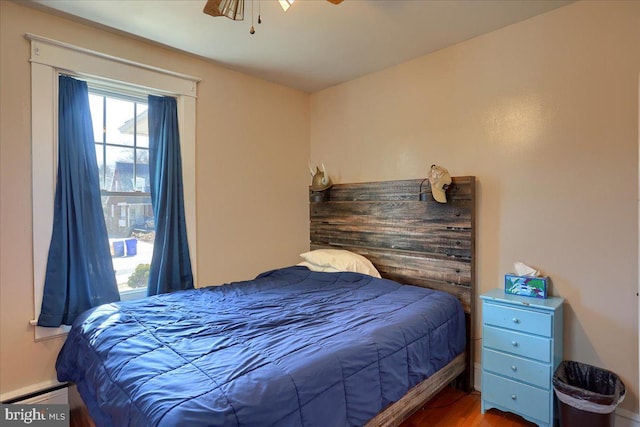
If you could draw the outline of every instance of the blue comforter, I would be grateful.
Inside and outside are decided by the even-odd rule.
[[[417,384],[445,365],[465,349],[464,315],[460,303],[448,294],[355,273],[318,273],[296,266],[263,273],[254,280],[161,295],[139,300],[99,306],[83,314],[76,320],[58,357],[56,366],[59,380],[75,382],[97,426],[248,426],[343,426],[362,425]]]

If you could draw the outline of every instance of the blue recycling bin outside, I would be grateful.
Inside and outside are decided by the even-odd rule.
[[[113,257],[123,257],[125,254],[124,241],[113,241],[112,243],[113,253]]]
[[[126,255],[129,256],[135,256],[137,253],[137,239],[135,238],[125,239],[126,249]]]

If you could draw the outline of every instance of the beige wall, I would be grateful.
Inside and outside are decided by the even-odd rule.
[[[116,56],[203,78],[198,88],[197,115],[197,215],[198,239],[197,252],[198,280],[201,285],[251,278],[261,271],[297,262],[299,253],[308,249],[307,160],[309,156],[309,95],[242,75],[186,55],[76,23],[3,0],[0,4],[0,183],[1,187],[0,292],[0,394],[55,379],[54,362],[63,340],[57,339],[35,343],[33,329],[27,322],[33,318],[33,277],[31,231],[30,83],[29,44],[23,35],[29,32]]]
[[[476,175],[478,187],[477,273],[480,293],[503,285],[503,275],[511,270],[515,260],[531,264],[549,273],[553,283],[552,294],[566,297],[564,357],[614,370],[626,383],[628,394],[622,407],[637,413],[638,403],[638,91],[640,67],[640,2],[580,2],[377,73],[311,95],[311,157],[325,163],[338,183],[423,177],[433,162],[447,167],[452,175]]]
[[[204,78],[198,87],[197,164],[198,276],[201,285],[248,278],[265,269],[294,263],[298,253],[308,247],[306,159],[327,164],[336,183],[422,177],[431,163],[443,164],[455,175],[476,175],[478,182],[478,282],[481,292],[502,284],[502,277],[518,259],[545,270],[553,279],[553,294],[566,297],[565,358],[607,367],[622,376],[629,393],[622,407],[638,413],[638,78],[640,71],[640,2],[581,2],[435,53],[312,95],[310,111],[308,95],[238,74],[185,55],[52,16],[6,1],[0,1],[0,233],[0,392],[4,393],[55,378],[53,367],[61,339],[34,343],[28,320],[33,317],[31,242],[29,46],[23,35],[30,32],[132,60]]]

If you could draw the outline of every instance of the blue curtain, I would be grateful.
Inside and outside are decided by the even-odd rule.
[[[41,313],[38,320],[38,326],[58,327],[63,324],[70,325],[77,316],[91,307],[120,300],[112,263],[107,232],[102,209],[94,138],[86,83],[66,76],[59,76],[58,143],[58,166],[54,210],[54,222],[47,264]]]
[[[176,99],[169,97],[149,96],[148,100],[150,189],[156,229],[152,259],[149,276],[148,295],[153,295],[194,288],[187,237],[184,205],[181,161]]]

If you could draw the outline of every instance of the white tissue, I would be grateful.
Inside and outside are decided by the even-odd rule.
[[[519,261],[514,263],[514,267],[515,271],[518,276],[537,277],[540,275],[538,270],[535,269]]]

